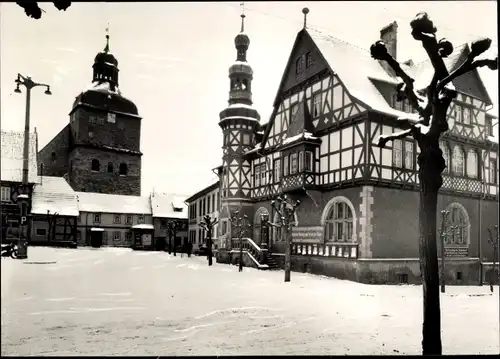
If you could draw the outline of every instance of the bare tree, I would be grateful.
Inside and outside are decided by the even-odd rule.
[[[249,223],[247,215],[243,215],[243,217],[239,216],[239,212],[237,209],[233,214],[229,220],[231,221],[232,227],[236,229],[236,236],[239,240],[239,272],[243,271],[243,238],[246,232],[252,225]]]
[[[212,232],[214,227],[218,222],[217,218],[211,219],[210,215],[205,215],[204,217],[204,221],[200,223],[199,224],[202,229],[207,233],[207,239],[208,255],[207,253],[208,259],[208,265],[211,266],[212,264],[213,257],[212,246]]]
[[[280,220],[280,225],[274,224],[273,225],[281,228],[281,235],[285,240],[286,244],[285,251],[285,277],[284,282],[290,282],[291,270],[291,228],[295,221],[295,215],[296,207],[301,203],[298,200],[294,202],[285,193],[285,195],[277,197],[276,201],[272,201],[271,204],[274,209],[278,215]]]
[[[399,64],[388,52],[384,42],[378,40],[370,47],[371,55],[374,59],[386,62],[403,82],[397,85],[397,98],[399,102],[407,98],[418,114],[414,117],[410,114],[397,120],[404,131],[379,138],[378,145],[383,148],[388,141],[413,136],[421,150],[418,157],[420,188],[419,228],[420,234],[419,250],[420,254],[420,266],[423,284],[423,338],[422,343],[423,355],[442,355],[438,264],[436,239],[437,233],[437,204],[438,192],[442,185],[442,172],[446,165],[439,144],[440,136],[449,129],[446,114],[451,103],[457,94],[451,82],[456,78],[479,67],[486,66],[493,70],[498,68],[498,58],[476,60],[477,56],[489,49],[492,40],[485,38],[471,43],[471,50],[466,60],[454,71],[450,74],[442,60],[453,52],[453,45],[445,39],[437,41],[436,36],[437,29],[426,13],[421,11],[411,22],[412,35],[417,41],[421,41],[434,69],[434,75],[428,87],[422,91],[417,91],[414,87],[414,79],[404,72]]]

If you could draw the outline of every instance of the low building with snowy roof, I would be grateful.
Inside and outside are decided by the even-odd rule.
[[[76,245],[78,241],[77,220],[79,216],[79,210],[77,194],[63,177],[39,176],[33,191],[33,195],[31,211],[33,218],[31,244],[37,245]]]
[[[150,196],[151,207],[153,219],[153,223],[155,228],[154,235],[154,239],[156,247],[161,250],[167,249],[169,244],[172,246],[181,247],[188,243],[188,207],[185,201],[187,196],[171,193],[161,193],[153,192]],[[173,230],[175,227],[175,234]]]
[[[80,214],[78,218],[79,245],[106,246],[112,246],[150,248],[153,244],[152,236],[154,231],[152,214],[150,200],[150,196],[138,196],[116,195],[98,193],[82,192],[76,192],[78,203],[78,207]]]
[[[6,241],[17,240],[19,235],[18,230],[20,215],[20,209],[17,203],[18,196],[22,193],[23,163],[24,141],[24,132],[20,131],[9,131],[1,130],[0,149],[0,159],[1,203],[2,209],[1,217],[2,233],[1,240]],[[37,171],[37,135],[36,132],[29,134],[28,179],[28,186],[29,206],[31,206],[32,195],[34,184],[38,182]]]
[[[280,228],[281,217],[271,204],[283,193],[300,202],[291,221],[292,265],[301,271],[311,267],[315,273],[374,283],[420,282],[418,216],[420,183],[418,171],[419,147],[412,137],[391,140],[383,149],[376,144],[380,136],[402,131],[400,118],[418,120],[417,110],[407,100],[396,95],[401,80],[386,63],[374,59],[369,50],[371,42],[359,47],[305,25],[297,34],[274,99],[272,113],[268,122],[261,125],[259,112],[252,105],[252,81],[256,75],[246,60],[250,42],[249,34],[244,33],[242,17],[242,32],[234,38],[238,65],[229,65],[229,102],[219,114],[219,126],[223,134],[222,166],[216,170],[220,180],[187,200],[190,206],[190,231],[207,211],[205,193],[219,191],[221,200],[217,205],[220,226],[215,236],[222,240],[216,260],[235,263],[240,243],[229,219],[236,211],[247,216],[252,227],[244,237],[244,264],[265,268],[281,262],[287,244]],[[488,242],[487,227],[496,223],[498,216],[498,142],[492,135],[495,119],[490,110],[493,104],[477,70],[456,77],[448,86],[456,90],[457,96],[449,106],[447,116],[449,129],[441,138],[440,144],[446,166],[437,209],[450,211],[449,224],[459,229],[446,237],[443,250],[447,260],[445,276],[450,283],[480,283],[478,270],[483,259],[491,261],[494,255],[493,248]],[[398,49],[397,22],[381,28],[380,36],[389,54],[401,63],[402,70],[413,79],[415,89],[423,96],[434,74],[434,67],[430,60],[420,62],[402,61]],[[450,74],[472,53],[469,44],[455,46],[450,56],[440,58]],[[269,220],[273,225],[270,229],[264,221]],[[408,41],[414,40],[407,34]]]

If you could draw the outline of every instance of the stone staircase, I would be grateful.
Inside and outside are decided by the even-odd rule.
[[[265,263],[266,264],[268,265],[268,270],[276,270],[280,269],[280,267],[278,263],[269,252],[266,251],[264,255]]]

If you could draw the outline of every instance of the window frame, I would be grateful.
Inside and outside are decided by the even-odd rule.
[[[113,231],[113,241],[117,241],[121,240],[121,231]]]
[[[0,201],[3,202],[12,202],[11,195],[11,188],[8,186],[1,186],[0,189]]]
[[[306,69],[310,68],[313,64],[312,54],[311,51],[308,51],[305,55],[305,65]]]
[[[274,182],[276,183],[280,181],[281,169],[281,160],[279,157],[278,159],[274,159],[273,163],[274,167],[273,166],[274,172]]]
[[[299,104],[300,103],[296,102],[295,103],[291,105],[290,110],[290,120],[291,122],[298,111],[299,109]]]
[[[283,157],[283,177],[288,176],[289,174],[289,155],[287,155]]]
[[[144,224],[145,222],[145,216],[143,214],[139,214],[141,215],[138,215],[138,224]]]
[[[351,208],[347,202],[341,200],[334,203],[330,209],[325,221],[325,233],[326,241],[338,243],[353,243],[354,233],[354,214]],[[342,211],[342,215],[340,218],[338,210],[340,204]],[[341,236],[339,236],[339,228],[341,228]]]
[[[97,159],[92,159],[91,164],[91,171],[94,172],[100,172],[100,161]],[[96,168],[98,169],[95,169]]]
[[[294,153],[290,154],[290,175],[296,174],[298,169],[297,156],[298,158],[297,153]]]
[[[121,224],[121,214],[114,214],[113,217],[113,224]]]
[[[242,144],[244,145],[248,145],[252,144],[250,142],[250,134],[248,133],[243,133],[242,136]]]
[[[302,55],[298,57],[295,62],[296,70],[296,75],[297,75],[301,74],[304,70],[305,61],[304,60],[304,56]]]
[[[93,216],[93,223],[98,224],[102,223],[101,222],[101,214],[99,213],[94,213]]]
[[[457,176],[464,177],[465,177],[466,171],[466,155],[464,150],[460,145],[456,145],[453,149],[452,154],[452,173]],[[458,152],[461,156],[461,173],[458,172],[457,169],[458,164],[460,163],[455,156],[455,150],[456,150],[460,151]]]
[[[305,172],[314,172],[314,155],[312,151],[305,150],[304,163],[304,168]],[[308,158],[310,162],[310,166],[308,166]]]
[[[304,166],[304,151],[299,151],[298,156],[298,172],[300,173],[304,172],[305,167]]]
[[[316,92],[318,93],[313,94],[312,99],[312,114],[311,114],[313,119],[319,118],[321,114],[322,95],[321,92]],[[316,106],[318,106],[318,110],[316,114]],[[319,97],[319,102],[316,102],[316,98],[317,100]]]
[[[260,179],[261,179],[260,172],[261,169],[260,164],[255,164],[254,167],[254,187],[259,187],[261,186]]]

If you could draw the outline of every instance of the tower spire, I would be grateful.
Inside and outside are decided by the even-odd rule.
[[[306,28],[307,26],[307,14],[309,13],[309,9],[306,7],[302,9],[302,13],[304,14],[304,26],[302,27]]]
[[[108,52],[110,51],[109,46],[109,22],[108,24],[108,28],[107,26],[105,30],[106,34],[106,45],[104,49],[104,52]]]
[[[244,8],[244,2],[242,2],[240,3],[241,9],[241,31],[239,32],[243,33],[244,31],[244,20],[246,16],[245,17]]]

